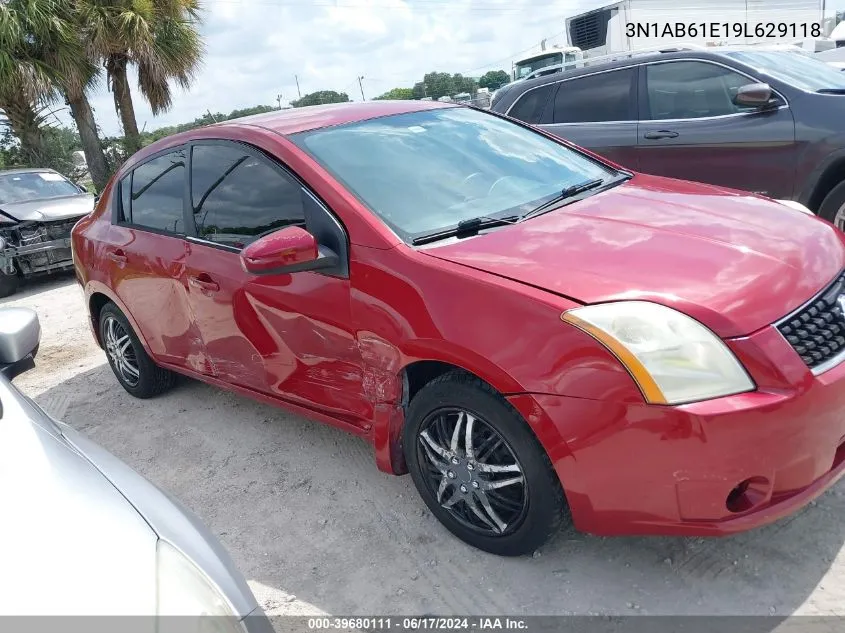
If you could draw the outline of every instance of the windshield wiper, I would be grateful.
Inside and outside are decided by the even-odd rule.
[[[522,221],[542,214],[555,208],[559,203],[585,192],[589,191],[598,187],[605,183],[604,179],[599,178],[566,187],[557,195],[551,199],[535,208],[520,216],[519,220]]]
[[[818,94],[823,94],[845,95],[845,88],[823,88],[816,91]]]
[[[520,216],[508,216],[499,218],[484,216],[462,220],[454,227],[436,231],[418,236],[410,241],[414,245],[419,245],[433,242],[452,237],[462,238],[477,235],[480,230],[509,224],[513,224],[520,220]]]

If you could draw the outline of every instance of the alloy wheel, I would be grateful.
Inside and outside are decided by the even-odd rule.
[[[122,324],[112,316],[108,316],[104,323],[106,351],[116,371],[124,382],[131,387],[137,386],[140,380],[140,372],[136,353],[131,338]]]
[[[422,423],[418,437],[418,460],[424,471],[425,484],[440,506],[448,510],[457,521],[473,530],[489,536],[502,536],[517,529],[526,515],[528,504],[528,492],[522,468],[514,453],[503,438],[493,427],[478,416],[464,409],[444,408],[432,412]]]

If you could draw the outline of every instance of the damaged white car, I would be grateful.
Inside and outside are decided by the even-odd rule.
[[[75,223],[93,209],[95,198],[84,189],[53,170],[24,168],[0,171],[0,297],[9,296],[16,291],[21,278],[36,274],[73,268],[70,233]]]

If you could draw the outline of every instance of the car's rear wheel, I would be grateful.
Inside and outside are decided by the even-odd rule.
[[[138,398],[149,398],[163,393],[172,387],[177,376],[172,372],[157,366],[146,352],[125,316],[112,302],[103,307],[100,313],[100,339],[106,352],[109,364],[117,379],[127,392]]]
[[[410,402],[403,434],[404,452],[412,479],[426,504],[447,529],[470,545],[495,554],[513,556],[531,553],[548,540],[559,528],[566,515],[566,506],[562,489],[548,457],[523,419],[507,401],[480,379],[455,371],[435,379],[420,390]]]
[[[823,201],[819,209],[818,215],[832,223],[841,230],[845,232],[845,180],[831,190]]]
[[[15,274],[11,274],[0,273],[0,298],[8,297],[16,293],[19,285],[19,277]]]

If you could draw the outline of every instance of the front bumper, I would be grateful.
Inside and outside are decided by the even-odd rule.
[[[845,475],[845,362],[815,377],[774,327],[768,327],[749,337],[728,342],[758,384],[758,391],[677,407],[597,401],[549,395],[515,396],[509,399],[541,433],[567,495],[575,525],[579,530],[602,535],[640,534],[725,535],[765,525],[797,511]],[[748,489],[736,488],[745,481]]]
[[[19,273],[26,275],[68,268],[73,265],[72,258],[71,232],[79,217],[43,222],[25,222],[12,226],[3,225],[0,229],[0,272],[11,274]]]
[[[67,238],[59,239],[22,246],[7,245],[5,249],[0,251],[0,257],[12,258],[27,255],[31,255],[59,249],[71,249],[71,238],[69,235]]]

